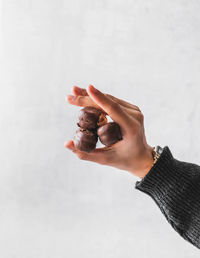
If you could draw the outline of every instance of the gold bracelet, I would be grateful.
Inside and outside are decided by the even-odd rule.
[[[153,148],[152,155],[153,157],[153,161],[154,159],[152,166],[157,162],[163,150],[160,146],[156,146],[154,147]]]

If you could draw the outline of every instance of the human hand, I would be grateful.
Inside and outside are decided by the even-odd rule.
[[[86,90],[75,86],[72,89],[73,96],[68,94],[66,98],[69,104],[85,107],[86,106],[93,106],[102,110],[120,125],[123,139],[120,141],[110,146],[98,148],[89,153],[84,152],[76,149],[72,140],[65,142],[65,147],[74,152],[78,158],[98,163],[104,165],[112,166],[129,172],[141,178],[143,178],[148,172],[152,166],[153,162],[152,152],[153,148],[147,144],[145,135],[144,124],[144,116],[138,107],[111,95],[102,93],[91,85],[90,84]]]

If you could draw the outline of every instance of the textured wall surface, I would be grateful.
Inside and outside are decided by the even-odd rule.
[[[0,95],[0,257],[5,258],[133,258],[192,258],[199,257],[199,250],[186,242],[173,230],[151,198],[133,188],[137,178],[127,172],[79,160],[70,152],[63,147],[63,142],[73,137],[78,107],[69,106],[65,101],[65,95],[70,93],[70,88],[74,85],[85,87],[89,84],[93,84],[99,89],[138,105],[144,114],[147,139],[150,145],[169,146],[174,156],[178,159],[200,164],[200,133],[200,74],[200,0],[170,0],[166,1],[154,0],[35,0],[0,0],[1,32],[0,41],[1,48]]]

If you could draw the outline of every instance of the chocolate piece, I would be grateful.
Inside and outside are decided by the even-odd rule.
[[[110,122],[98,128],[97,133],[102,144],[106,145],[107,146],[111,145],[115,143],[120,140],[122,140],[122,137],[120,127],[116,122]]]
[[[106,114],[101,111],[101,110],[94,107],[88,106],[80,110],[78,118],[78,122],[77,125],[82,128],[90,130],[94,130],[99,126],[100,126],[104,125],[107,121]]]
[[[98,138],[98,137],[96,133],[97,132],[93,132],[82,128],[79,128],[76,132],[74,138],[74,144],[76,148],[82,151],[89,152],[90,152],[94,149],[95,149]]]

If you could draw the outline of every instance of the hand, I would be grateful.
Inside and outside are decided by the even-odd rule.
[[[148,172],[152,166],[153,162],[152,151],[153,148],[147,144],[144,129],[144,116],[138,107],[115,97],[109,94],[102,93],[91,85],[89,85],[87,90],[74,86],[72,90],[73,95],[67,95],[66,98],[69,104],[85,107],[86,106],[93,106],[102,110],[120,125],[123,139],[111,146],[96,149],[89,153],[80,151],[75,148],[73,141],[67,141],[64,146],[74,152],[80,159],[95,162],[101,164],[115,167],[119,169],[125,170],[141,178],[143,178]]]

